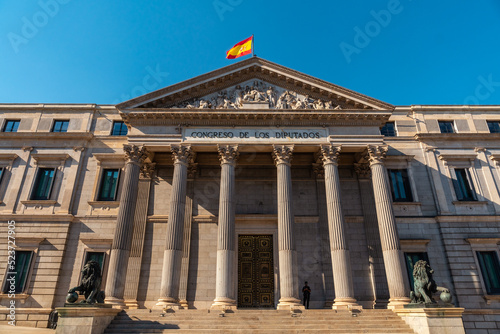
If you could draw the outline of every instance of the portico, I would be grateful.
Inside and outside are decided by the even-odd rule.
[[[204,250],[214,259],[208,271],[214,273],[213,282],[204,281],[211,308],[226,309],[242,305],[238,298],[240,289],[243,261],[239,255],[238,217],[244,217],[239,229],[251,228],[251,220],[266,221],[272,235],[254,229],[252,234],[273,236],[272,268],[262,269],[265,274],[272,272],[275,307],[285,309],[300,307],[302,278],[319,273],[306,272],[309,242],[300,233],[304,221],[324,224],[328,243],[322,247],[330,253],[319,261],[330,272],[321,274],[325,304],[337,308],[358,307],[357,292],[353,284],[357,279],[353,273],[342,186],[342,172],[352,173],[355,164],[370,164],[382,249],[390,294],[389,307],[397,307],[408,301],[408,285],[391,202],[390,191],[384,164],[387,148],[378,129],[390,117],[392,106],[297,73],[290,73],[290,77],[278,73],[283,67],[255,58],[198,79],[196,86],[170,87],[118,105],[122,117],[129,128],[129,145],[148,151],[160,174],[170,172],[168,210],[165,218],[166,228],[162,236],[164,243],[161,283],[155,308],[176,308],[189,306],[190,282],[199,280],[194,278],[189,252],[194,246],[191,239],[192,226],[209,221],[216,224],[216,237],[211,247]],[[110,289],[109,299],[117,303],[122,297]],[[328,303],[327,286],[333,286],[332,298]],[[251,270],[258,274],[257,262],[251,262]],[[326,203],[326,207],[311,208],[321,202]],[[191,191],[187,190],[189,172]],[[316,183],[318,174],[324,183]],[[260,94],[247,94],[250,89]],[[327,218],[322,223],[322,210]],[[312,195],[325,194],[323,199]]]

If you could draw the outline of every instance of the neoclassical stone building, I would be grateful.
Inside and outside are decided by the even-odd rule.
[[[465,308],[464,321],[467,328],[500,326],[500,273],[499,254],[500,232],[500,106],[394,106],[255,57],[116,105],[72,104],[0,104],[0,260],[0,317],[4,322],[14,299],[18,324],[45,327],[50,310],[63,305],[67,290],[80,283],[82,265],[92,258],[102,266],[106,302],[122,308],[162,308],[166,306],[203,309],[228,307],[286,309],[300,304],[303,281],[312,286],[311,308],[341,308],[349,305],[366,308],[397,308],[409,302],[412,265],[419,259],[427,259],[435,271],[435,282],[450,289],[456,305]],[[16,245],[15,262],[8,258],[9,234]]]

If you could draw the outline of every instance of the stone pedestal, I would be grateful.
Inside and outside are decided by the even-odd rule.
[[[66,307],[56,308],[59,316],[56,334],[102,334],[104,331],[115,317],[121,310],[120,309],[112,308],[110,304],[108,307],[95,307],[91,306],[87,307]]]
[[[462,317],[465,308],[447,307],[435,307],[431,308],[403,308],[395,309],[394,311],[399,316],[418,334],[465,334]]]

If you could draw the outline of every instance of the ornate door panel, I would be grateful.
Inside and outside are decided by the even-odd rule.
[[[272,235],[238,235],[238,307],[274,307],[274,282],[273,259],[273,252]]]

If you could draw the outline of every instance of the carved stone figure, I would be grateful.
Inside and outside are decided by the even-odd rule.
[[[209,107],[209,103],[206,101],[202,99],[200,100],[199,109],[208,109]]]
[[[73,288],[68,291],[68,297],[75,293],[77,290],[80,294],[85,296],[85,300],[80,303],[94,304],[95,303],[104,303],[104,297],[105,299],[104,291],[100,290],[101,283],[102,277],[100,266],[96,261],[90,259],[85,265],[82,271],[82,278],[81,285]],[[69,302],[73,302],[75,301],[68,298],[67,301]]]
[[[432,293],[439,291],[449,294],[449,290],[443,287],[437,286],[432,276],[434,272],[427,262],[423,260],[420,260],[415,263],[413,272],[414,286],[414,291],[410,292],[411,303],[418,304],[431,303],[435,303],[432,297]]]
[[[245,85],[244,88],[239,84],[226,90],[215,92],[203,97],[189,100],[177,104],[172,108],[201,109],[239,109],[243,107],[243,102],[269,102],[269,108],[278,110],[291,109],[297,110],[308,109],[322,110],[327,109],[333,109],[340,110],[340,106],[334,105],[332,101],[328,101],[313,98],[308,95],[299,95],[294,91],[290,91],[280,87],[270,85],[262,81],[253,81],[252,85]]]
[[[267,91],[266,91],[268,102],[269,100],[269,106],[270,108],[274,108],[276,105],[276,94],[274,91],[272,86],[269,86]]]

